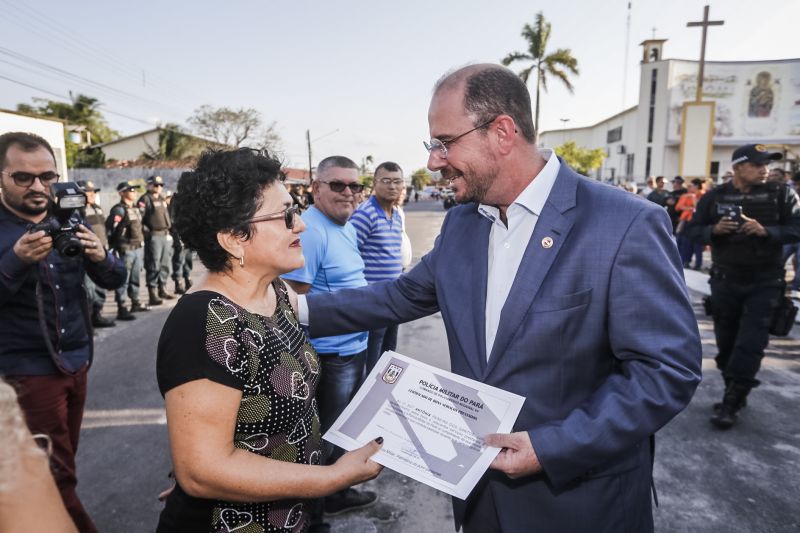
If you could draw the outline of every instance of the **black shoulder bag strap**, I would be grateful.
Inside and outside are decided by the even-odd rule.
[[[48,330],[45,316],[42,285],[37,268],[37,277],[35,290],[38,316],[39,320],[40,328],[50,355],[51,359],[60,372],[66,375],[77,375],[84,367],[73,371],[66,368],[62,363],[52,343]],[[89,337],[89,358],[86,367],[90,367],[93,360],[93,329],[88,308],[88,301],[84,291],[81,296],[81,308]]]

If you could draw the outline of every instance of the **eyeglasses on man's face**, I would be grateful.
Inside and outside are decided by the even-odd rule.
[[[344,192],[345,188],[350,188],[351,193],[355,194],[360,193],[364,190],[364,185],[355,182],[351,183],[347,183],[339,181],[329,181],[317,180],[319,181],[328,185],[328,186],[333,192],[340,193]]]
[[[15,184],[20,187],[29,188],[38,177],[43,186],[48,186],[59,179],[60,175],[58,173],[50,171],[39,174],[38,175],[20,171],[12,173],[2,171],[3,174],[10,176]]]
[[[497,117],[495,117],[465,132],[448,139],[443,140],[436,138],[431,138],[429,142],[423,141],[423,145],[430,154],[437,154],[444,159],[446,159],[448,154],[448,145],[454,143],[465,136],[475,131],[483,128],[491,124]]]
[[[404,180],[403,178],[397,178],[383,177],[379,179],[378,178],[378,182],[384,185],[393,185],[398,186],[403,185],[405,181]]]
[[[252,218],[247,222],[256,223],[265,221],[276,220],[283,218],[287,230],[292,230],[294,227],[295,217],[299,212],[299,205],[294,205],[283,210],[276,212],[267,214]]]

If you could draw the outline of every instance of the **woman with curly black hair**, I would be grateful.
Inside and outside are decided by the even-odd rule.
[[[204,152],[194,171],[182,174],[174,200],[174,224],[186,246],[196,251],[209,276],[181,298],[164,325],[158,345],[157,372],[159,387],[165,398],[171,450],[177,484],[160,517],[158,531],[304,531],[308,529],[307,501],[376,477],[382,467],[369,458],[380,448],[381,438],[345,455],[332,466],[320,466],[320,434],[315,393],[320,371],[318,357],[300,327],[289,300],[289,290],[278,275],[301,267],[304,261],[298,235],[305,228],[282,182],[281,164],[269,155],[246,148],[233,151]]]

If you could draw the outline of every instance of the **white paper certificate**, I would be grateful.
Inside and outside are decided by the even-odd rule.
[[[483,437],[489,433],[509,433],[525,401],[522,397],[434,367],[394,352],[385,352],[351,402],[323,438],[347,450],[355,449],[380,436],[384,438],[383,448],[373,458],[376,462],[437,489],[462,499],[467,497],[500,450],[483,445]]]

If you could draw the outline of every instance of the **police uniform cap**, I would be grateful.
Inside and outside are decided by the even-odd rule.
[[[126,181],[120,182],[117,186],[117,191],[120,192],[131,190],[135,190],[137,187],[132,181],[128,180]]]
[[[100,192],[101,189],[96,187],[92,180],[80,180],[75,183],[85,191],[88,192]]]
[[[149,185],[164,185],[163,177],[159,176],[151,176],[147,178],[146,183]]]
[[[783,155],[779,152],[769,152],[763,144],[748,144],[739,147],[733,152],[732,159],[732,164],[748,162],[759,165],[764,164],[770,161],[774,161],[782,159]]]

